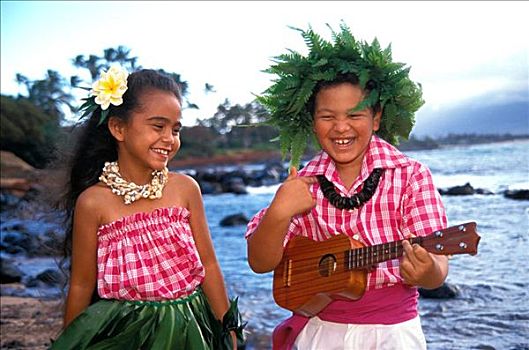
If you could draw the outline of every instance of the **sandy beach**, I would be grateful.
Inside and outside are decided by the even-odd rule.
[[[1,308],[1,332],[0,349],[47,349],[50,344],[50,339],[54,338],[60,330],[62,323],[62,300],[48,300],[33,298],[1,296],[0,300]]]

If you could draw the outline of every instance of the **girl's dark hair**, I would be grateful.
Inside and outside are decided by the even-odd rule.
[[[334,80],[330,81],[319,81],[316,85],[310,98],[307,106],[308,110],[312,116],[314,116],[315,110],[316,97],[320,91],[326,88],[333,87],[345,83],[349,83],[355,86],[359,86],[359,81],[358,77],[354,74],[342,74],[337,76]],[[364,91],[366,95],[375,88],[375,83],[370,79],[366,84]],[[380,103],[376,103],[374,107],[372,108],[374,113],[378,113],[381,109]]]
[[[173,93],[178,100],[182,102],[180,89],[176,81],[169,76],[154,70],[143,69],[129,75],[127,81],[127,89],[123,96],[123,103],[118,106],[110,105],[108,117],[104,122],[98,125],[101,114],[101,108],[97,109],[80,127],[75,148],[67,168],[67,181],[64,194],[59,205],[64,212],[65,229],[64,252],[64,263],[71,256],[73,227],[73,215],[77,199],[82,192],[99,181],[104,163],[117,160],[117,143],[108,128],[108,118],[115,117],[127,122],[132,112],[141,108],[141,97],[146,92],[154,90],[160,90]]]

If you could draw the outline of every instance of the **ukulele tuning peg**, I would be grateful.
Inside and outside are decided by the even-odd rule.
[[[465,232],[466,231],[466,227],[463,225],[461,225],[458,227],[459,231]]]
[[[464,250],[465,249],[467,248],[467,244],[464,242],[460,242],[459,245],[460,248]]]
[[[443,245],[438,243],[438,245],[437,243],[435,247],[438,251],[442,251],[444,248],[444,246]]]

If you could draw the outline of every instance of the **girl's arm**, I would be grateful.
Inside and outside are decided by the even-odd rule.
[[[96,283],[97,273],[97,230],[99,225],[99,221],[95,214],[97,206],[95,202],[84,192],[79,197],[76,203],[73,221],[73,233],[72,246],[71,267],[70,284],[66,304],[66,308],[64,318],[64,327],[69,326],[67,325],[89,306]]]
[[[189,200],[188,207],[191,213],[190,218],[190,224],[193,235],[200,258],[205,270],[205,277],[202,284],[202,288],[217,319],[222,320],[229,307],[229,302],[221,270],[217,260],[207,223],[200,189],[197,183],[193,180],[189,178],[186,194]]]
[[[248,239],[248,262],[253,271],[259,273],[263,273],[271,271],[280,263],[283,253],[283,245],[291,220],[294,215],[306,212],[315,206],[316,202],[309,190],[309,186],[317,181],[315,177],[297,177],[297,170],[292,166],[290,174],[278,190],[273,200],[255,231]]]
[[[198,183],[189,177],[188,195],[189,201],[188,208],[190,212],[190,225],[198,252],[202,263],[205,269],[205,276],[201,286],[212,310],[216,318],[221,322],[229,307],[229,302],[223,276],[216,256],[208,227],[200,189]],[[237,349],[237,336],[235,332],[230,331],[233,344],[233,349]]]

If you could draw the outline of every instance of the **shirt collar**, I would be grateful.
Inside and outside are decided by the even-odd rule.
[[[359,178],[360,183],[364,181],[375,168],[392,169],[409,165],[409,160],[406,156],[393,146],[384,140],[375,135],[373,135],[363,160],[362,166]],[[309,176],[323,175],[333,183],[340,183],[338,173],[334,161],[326,152],[322,150],[301,170],[300,175]],[[353,183],[353,188],[357,186]]]

